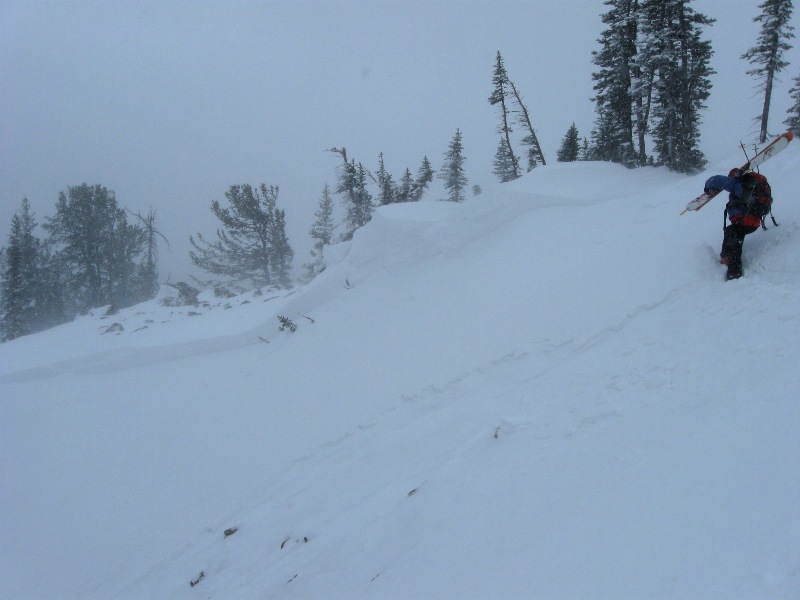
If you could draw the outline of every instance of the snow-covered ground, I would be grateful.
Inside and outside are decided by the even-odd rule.
[[[558,164],[537,169],[519,181],[491,188],[462,205],[429,202],[380,208],[352,242],[327,249],[329,267],[317,280],[292,292],[248,294],[195,307],[166,308],[154,300],[103,319],[102,313],[0,346],[0,596],[4,599],[151,598],[433,598],[797,598],[800,591],[800,253],[800,141],[763,167],[773,186],[778,227],[755,233],[745,243],[745,278],[728,283],[715,259],[721,239],[723,198],[696,213],[678,216],[686,202],[702,191],[704,178],[742,162],[738,155],[690,179],[659,169],[628,170],[606,163]],[[279,331],[278,314],[292,319],[297,331]]]

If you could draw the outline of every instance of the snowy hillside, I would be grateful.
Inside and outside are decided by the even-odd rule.
[[[800,142],[796,142],[762,169],[772,184],[779,227],[757,232],[745,241],[745,278],[727,283],[715,258],[722,238],[722,197],[697,213],[677,216],[711,173],[727,172],[740,156],[691,179],[658,169],[627,170],[613,164],[577,163],[548,166],[460,205],[435,202],[383,207],[352,242],[327,249],[328,268],[316,281],[291,293],[250,294],[190,308],[166,308],[153,301],[106,318],[94,316],[0,346],[0,599],[156,598],[378,598],[796,598],[800,587],[800,371]],[[297,331],[279,331],[278,314],[292,319]]]

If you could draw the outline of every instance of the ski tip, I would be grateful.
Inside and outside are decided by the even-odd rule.
[[[684,209],[680,214],[680,216],[682,216],[688,212],[688,209]]]
[[[788,141],[792,141],[793,137],[794,139],[794,134],[790,131],[788,131],[784,134]]]

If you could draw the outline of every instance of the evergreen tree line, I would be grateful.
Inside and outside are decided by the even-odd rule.
[[[342,156],[335,192],[341,196],[345,214],[345,219],[340,239],[344,241],[350,240],[356,230],[370,221],[374,207],[398,203],[413,202],[420,200],[432,181],[435,173],[427,156],[424,157],[416,175],[412,175],[411,170],[406,168],[400,182],[396,184],[392,175],[386,170],[383,153],[379,153],[377,170],[375,175],[360,162],[356,163],[355,159],[348,160],[346,148],[332,148],[331,151]],[[317,221],[312,229],[312,237],[321,224]],[[369,191],[371,182],[377,189],[375,194]]]
[[[154,211],[129,223],[126,210],[119,206],[113,193],[101,186],[82,184],[59,194],[54,215],[42,225],[48,236],[42,239],[36,236],[37,222],[27,199],[23,199],[20,209],[13,217],[7,246],[2,249],[0,277],[0,337],[5,341],[65,322],[93,308],[109,306],[111,311],[132,305],[152,297],[158,289],[157,244]]]
[[[675,171],[690,173],[700,171],[706,162],[699,148],[700,111],[704,108],[711,89],[710,77],[714,72],[709,63],[713,53],[710,42],[702,39],[702,28],[713,24],[714,20],[691,9],[690,0],[608,0],[604,3],[612,8],[601,18],[607,26],[599,41],[601,48],[592,55],[599,70],[593,74],[597,120],[592,136],[592,154],[595,159],[612,161],[631,166],[642,166],[649,163],[666,166]],[[654,160],[648,156],[647,134],[652,137],[655,155]]]
[[[378,167],[375,174],[354,159],[348,160],[346,149],[333,147],[331,151],[341,156],[342,162],[339,168],[337,183],[333,191],[340,196],[344,215],[344,222],[337,226],[334,220],[334,204],[330,187],[327,183],[323,189],[318,209],[315,213],[316,219],[309,232],[314,242],[310,262],[305,264],[307,278],[311,279],[324,269],[323,248],[337,241],[349,241],[356,231],[369,222],[376,207],[399,203],[416,202],[422,199],[436,174],[427,156],[424,156],[415,176],[407,167],[398,184],[386,169],[383,153],[378,154]],[[466,159],[464,155],[461,130],[457,129],[444,156],[443,164],[437,176],[443,180],[447,195],[443,200],[457,202],[465,201],[468,182],[464,167]],[[476,186],[472,191],[477,194],[480,187]],[[340,229],[338,240],[335,234]]]
[[[692,10],[690,0],[607,0],[603,3],[610,8],[601,18],[606,27],[599,40],[600,49],[593,53],[593,62],[599,68],[593,75],[595,95],[596,120],[588,153],[590,159],[616,162],[631,167],[649,164],[662,165],[679,172],[696,174],[707,163],[699,147],[700,114],[711,91],[710,76],[715,74],[709,63],[713,53],[710,42],[702,38],[703,28],[713,25],[714,19]],[[759,144],[768,138],[769,107],[775,76],[789,64],[781,57],[791,46],[786,41],[794,37],[790,23],[793,9],[792,0],[766,0],[758,8],[762,11],[753,20],[762,24],[756,45],[740,57],[756,67],[746,72],[758,81],[758,92],[763,95],[763,111],[755,119],[759,126]],[[800,108],[800,75],[791,93],[795,103],[785,124],[796,131]],[[564,156],[574,156],[571,150]]]
[[[690,0],[604,0],[609,9],[601,18],[606,27],[598,41],[601,50],[593,52],[593,62],[599,69],[593,74],[596,118],[590,144],[586,137],[581,140],[575,123],[570,126],[557,153],[557,161],[596,160],[616,162],[627,166],[662,165],[679,172],[692,173],[699,171],[707,164],[699,147],[700,114],[711,91],[710,77],[714,72],[709,65],[713,52],[709,42],[702,39],[702,29],[713,24],[715,20],[692,10]],[[783,53],[793,47],[787,42],[794,37],[792,24],[793,0],[766,0],[758,6],[760,13],[752,20],[762,25],[755,45],[740,57],[755,66],[746,73],[757,80],[757,91],[763,99],[762,110],[754,119],[759,128],[758,143],[764,143],[769,137],[769,119],[773,86],[778,74],[790,64],[783,57]],[[800,134],[800,74],[789,91],[793,103],[783,124],[791,131]],[[507,159],[496,172],[501,181],[509,180],[502,174],[511,170]],[[494,81],[500,80],[499,58]],[[499,131],[506,131],[504,121]]]

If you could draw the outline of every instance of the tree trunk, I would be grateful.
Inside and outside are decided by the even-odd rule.
[[[766,140],[768,135],[767,131],[770,106],[774,75],[774,71],[770,68],[767,72],[767,76],[765,86],[765,96],[761,119],[761,124],[759,142],[763,144]]]
[[[530,134],[535,152],[544,167],[546,162],[534,130],[531,123],[527,109],[523,103],[519,94],[515,86],[511,80],[508,80],[521,111],[524,122],[527,127]]]
[[[505,95],[504,92],[501,96],[501,104],[503,119],[504,132],[507,144],[509,155],[511,159],[514,171],[514,180],[520,177],[518,160],[514,154],[511,144],[510,133],[510,129],[508,125],[508,112],[505,101]]]

